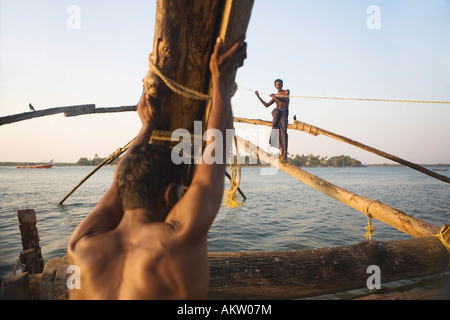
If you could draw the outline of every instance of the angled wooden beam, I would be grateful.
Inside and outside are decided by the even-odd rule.
[[[300,121],[294,121],[294,124],[288,124],[288,128],[305,132],[315,136],[322,135],[350,144],[364,150],[385,158],[404,165],[432,177],[445,182],[450,183],[450,178],[432,171],[419,165],[396,156],[377,149],[366,145],[354,140],[320,128]],[[235,117],[233,122],[245,123],[257,125],[272,126],[272,122],[258,119],[248,119]]]
[[[438,233],[439,228],[435,226],[408,215],[401,211],[391,207],[378,201],[367,198],[341,188],[331,183],[288,163],[279,162],[278,158],[273,157],[263,150],[250,142],[236,136],[239,148],[243,149],[255,157],[279,169],[295,178],[301,182],[323,193],[328,196],[361,212],[368,216],[381,221],[413,237],[419,237],[432,236]]]

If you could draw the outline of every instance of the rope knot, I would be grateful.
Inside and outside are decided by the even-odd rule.
[[[236,135],[234,141],[236,148],[236,155],[232,164],[230,161],[230,187],[228,191],[224,191],[226,195],[225,201],[225,205],[230,208],[234,208],[240,206],[241,204],[237,198],[236,193],[239,188],[241,177],[241,167],[237,159],[239,156],[237,141]],[[236,173],[236,168],[239,170]]]
[[[446,241],[445,235],[450,229],[450,225],[446,224],[445,224],[441,227],[440,231],[433,237],[437,237],[441,242],[447,249],[449,252],[450,254],[450,243]]]
[[[364,235],[365,238],[369,240],[372,240],[372,234],[374,233],[374,229],[372,224],[371,222],[371,218],[372,218],[369,211],[370,207],[375,203],[380,203],[379,201],[373,200],[374,201],[370,201],[364,208],[364,212],[368,219],[368,224],[366,228],[365,227],[366,232]],[[367,202],[363,203],[366,204]]]

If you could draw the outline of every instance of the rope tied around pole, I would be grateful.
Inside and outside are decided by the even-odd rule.
[[[444,237],[447,232],[449,232],[450,228],[450,226],[446,224],[445,223],[436,235],[433,236],[437,238],[438,238],[447,250],[449,255],[449,259],[447,267],[444,272],[446,272],[450,267],[450,244]]]
[[[364,235],[365,238],[369,240],[372,240],[372,234],[374,233],[374,229],[372,224],[371,219],[372,218],[369,211],[370,207],[375,203],[380,203],[379,201],[373,200],[368,203],[368,205],[365,205],[364,208],[364,214],[367,216],[368,220],[368,224],[365,229],[366,231],[366,233]]]
[[[146,76],[143,80],[145,90],[148,95],[150,92],[150,71],[153,72],[162,79],[165,84],[174,92],[185,97],[197,100],[201,100],[208,101],[213,98],[209,95],[205,94],[193,89],[187,87],[180,84],[166,76],[156,65],[153,60],[153,52],[149,56],[149,71]],[[230,85],[230,96],[233,97],[238,89],[238,85],[234,82]]]
[[[230,208],[235,208],[241,205],[241,202],[236,198],[236,193],[239,189],[240,182],[241,178],[241,167],[237,158],[239,156],[237,139],[235,135],[234,141],[236,148],[236,155],[234,158],[233,165],[230,161],[230,187],[228,191],[224,189],[224,193],[227,195],[225,199],[225,205]],[[237,168],[237,173],[236,171]]]
[[[202,93],[184,86],[176,82],[164,75],[160,69],[156,65],[153,61],[152,56],[153,58],[153,52],[149,56],[149,66],[150,70],[160,77],[169,88],[176,93],[189,98],[199,100],[210,100],[211,96]],[[143,80],[145,91],[149,94],[149,81],[150,71]]]
[[[437,237],[447,249],[450,253],[450,243],[449,243],[445,240],[444,236],[450,229],[450,227],[447,226],[447,228],[441,228],[441,230],[433,237]],[[446,230],[443,230],[444,229]]]
[[[149,71],[144,79],[143,78],[144,89],[147,94],[150,94],[151,90],[151,72],[155,73],[173,92],[188,98],[207,101],[212,100],[211,96],[192,89],[182,85],[169,78],[157,67],[153,60],[153,52],[149,56]],[[241,193],[239,186],[241,177],[241,168],[236,158],[234,161],[234,165],[230,164],[231,173],[230,178],[230,187],[229,191],[223,190],[227,195],[225,202],[227,206],[232,208],[240,206],[241,204],[236,198],[236,192],[238,191]],[[171,141],[171,137],[168,136],[167,132],[159,132],[151,139],[158,140],[165,140]],[[238,85],[234,82],[230,86],[230,96],[233,97],[238,89]],[[238,156],[238,148],[236,138],[235,139],[236,151]],[[238,169],[238,177],[236,180],[236,166]]]

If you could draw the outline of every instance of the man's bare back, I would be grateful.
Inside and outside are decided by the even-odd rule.
[[[81,239],[77,245],[76,261],[81,270],[89,270],[88,274],[82,273],[81,277],[90,277],[82,283],[82,290],[72,290],[71,299],[99,299],[103,300],[118,299],[201,299],[206,296],[209,285],[208,277],[209,269],[206,245],[206,240],[202,244],[190,245],[183,238],[182,234],[172,225],[165,223],[151,223],[141,225],[139,233],[125,221],[117,229],[105,234],[101,234]]]
[[[209,164],[205,161],[198,165],[188,191],[183,194],[183,185],[172,182],[155,191],[151,200],[142,197],[138,200],[145,204],[137,207],[129,204],[136,200],[131,188],[138,186],[137,191],[143,193],[137,179],[149,180],[136,167],[148,161],[151,156],[142,156],[139,152],[153,155],[154,149],[163,148],[148,144],[156,121],[157,111],[149,96],[143,94],[137,110],[143,124],[130,149],[120,162],[115,172],[112,185],[93,211],[83,220],[72,235],[68,248],[69,263],[80,267],[81,289],[71,289],[70,299],[206,299],[209,287],[209,268],[207,246],[207,237],[208,231],[221,205],[223,194],[226,159],[221,163]],[[228,83],[228,79],[243,62],[246,57],[246,44],[243,36],[233,47],[225,52],[222,41],[218,40],[210,63],[213,87],[212,106],[207,129],[217,129],[225,135],[226,130],[232,128],[233,120]],[[125,172],[127,168],[142,175],[134,180]],[[158,170],[154,168],[159,180],[164,179],[169,171]],[[170,149],[161,151],[164,156],[169,159]],[[223,152],[224,158],[228,152],[223,142]]]

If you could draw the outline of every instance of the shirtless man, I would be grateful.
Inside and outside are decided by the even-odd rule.
[[[123,158],[115,171],[111,187],[93,210],[80,224],[73,233],[68,246],[69,263],[80,267],[81,289],[71,289],[70,299],[206,299],[209,287],[209,266],[207,248],[207,233],[221,205],[224,189],[225,157],[228,153],[227,144],[223,143],[223,163],[207,164],[204,160],[197,167],[188,191],[184,193],[180,169],[170,159],[170,148],[148,144],[156,122],[157,108],[150,97],[144,94],[137,108],[142,127],[130,150]],[[218,39],[210,61],[213,88],[212,107],[207,128],[220,130],[225,138],[226,129],[232,129],[233,121],[228,80],[237,68],[241,67],[246,57],[246,44],[243,36],[233,47],[225,52],[222,40]]]
[[[280,78],[274,81],[274,85],[278,92],[276,95],[272,94],[270,95],[272,99],[266,103],[260,96],[258,91],[254,91],[256,95],[263,105],[267,108],[276,102],[276,108],[272,112],[273,119],[272,126],[273,129],[271,135],[270,141],[270,145],[279,149],[280,151],[280,160],[285,162],[287,158],[288,142],[288,135],[287,130],[289,110],[289,100],[290,90],[287,89],[283,90],[283,82]],[[274,128],[278,133],[278,141],[272,141],[277,136],[273,134],[275,133]]]

